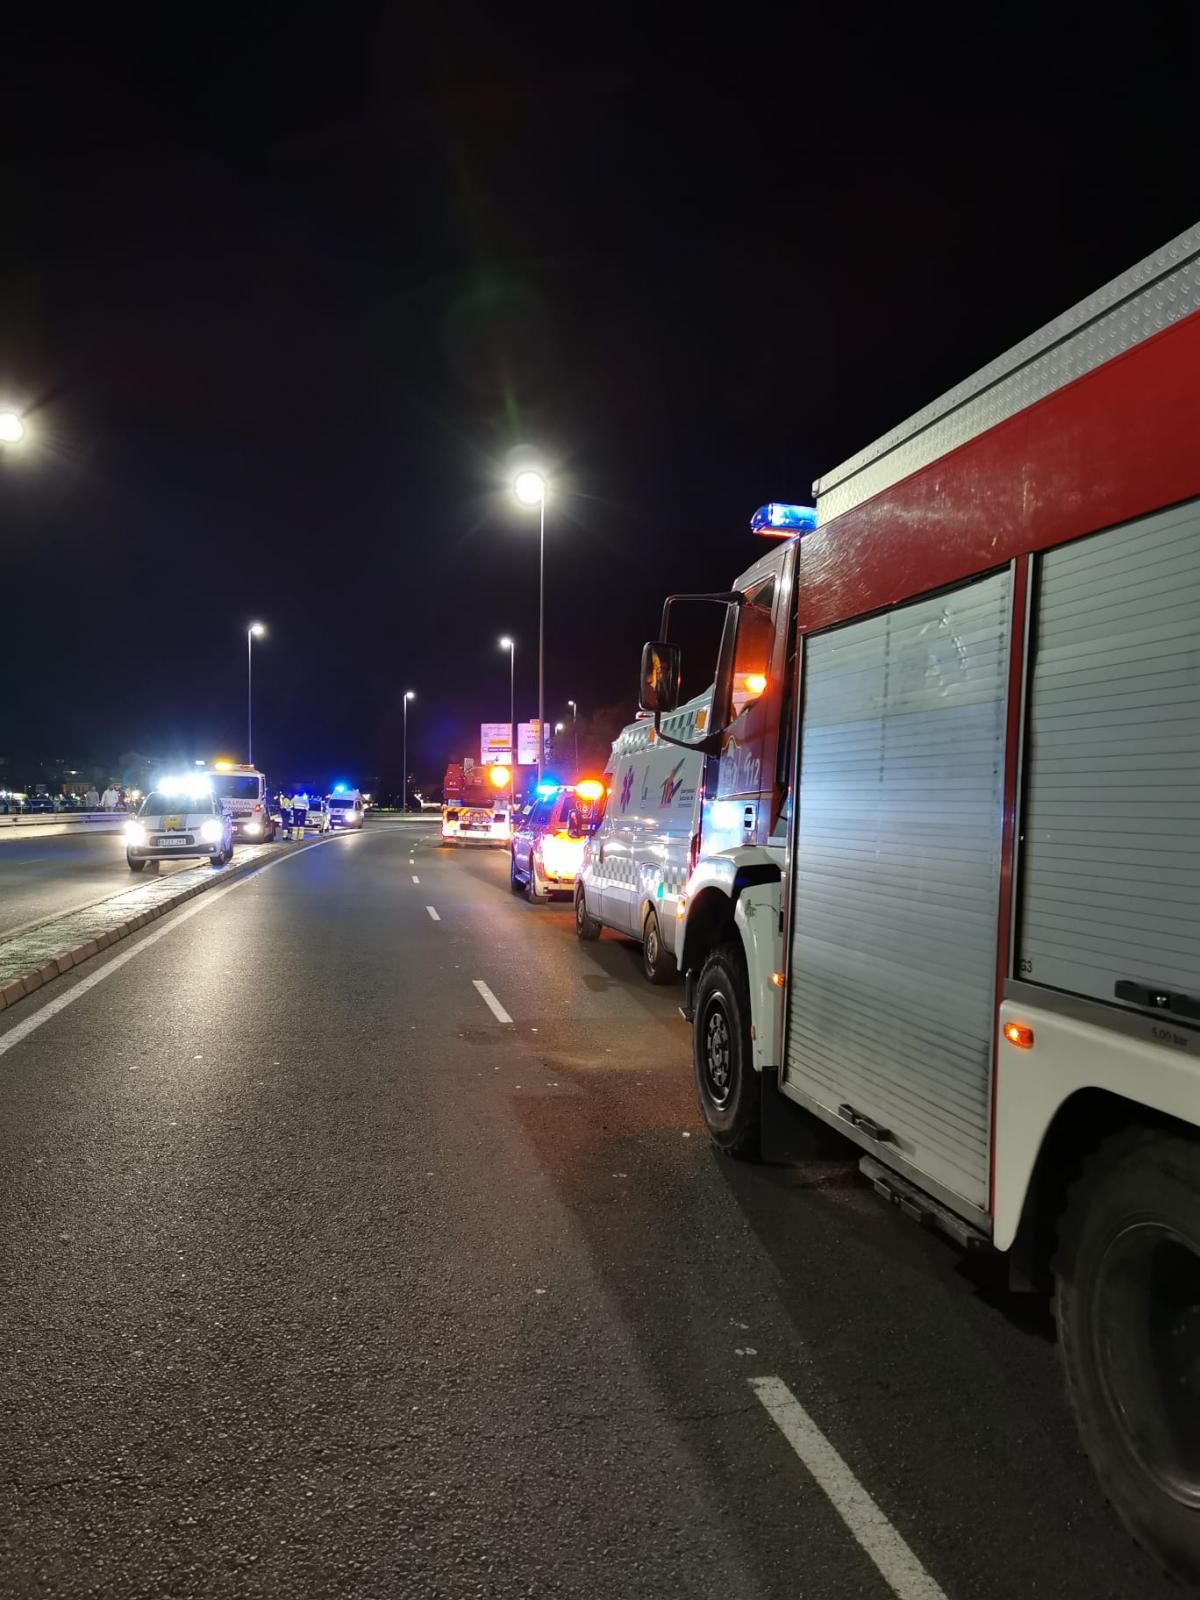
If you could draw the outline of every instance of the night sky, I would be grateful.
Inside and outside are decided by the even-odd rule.
[[[270,771],[341,775],[397,769],[401,691],[415,688],[410,766],[436,774],[481,718],[507,718],[506,631],[518,636],[519,715],[536,710],[536,519],[512,509],[503,481],[522,448],[545,462],[555,478],[548,513],[547,715],[633,700],[638,652],[668,588],[723,587],[759,553],[747,519],[765,499],[809,500],[811,479],[1198,218],[1196,38],[1151,16],[1105,36],[1077,19],[1023,33],[997,8],[989,32],[955,32],[905,6],[885,15],[844,7],[841,27],[739,6],[706,31],[695,8],[393,6],[23,7],[7,14],[0,66],[4,135],[0,264],[0,401],[31,409],[32,448],[0,460],[0,583],[6,687],[0,702],[0,756],[110,757],[121,751],[242,753],[246,623],[261,616],[271,632],[256,653],[256,753]]]

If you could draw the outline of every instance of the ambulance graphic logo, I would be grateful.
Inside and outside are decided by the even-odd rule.
[[[620,802],[622,811],[627,810],[630,800],[633,783],[633,772],[631,767],[626,772],[622,785]]]
[[[660,805],[664,807],[669,806],[674,800],[682,786],[684,780],[679,776],[684,765],[685,758],[681,758],[668,776],[662,787]]]

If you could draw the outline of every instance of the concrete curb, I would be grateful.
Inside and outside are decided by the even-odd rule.
[[[0,1012],[175,909],[191,898],[255,871],[266,858],[275,859],[292,852],[275,845],[250,846],[255,853],[215,873],[208,864],[150,885],[142,885],[42,925],[7,942],[0,940]]]

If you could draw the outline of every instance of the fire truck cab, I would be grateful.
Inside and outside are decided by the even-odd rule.
[[[815,508],[764,506],[753,525],[787,540],[723,593],[668,599],[659,638],[644,648],[641,700],[665,740],[681,682],[671,612],[686,601],[726,607],[710,733],[688,743],[706,758],[701,850],[682,907],[680,948],[698,1098],[714,1142],[732,1155],[754,1156],[797,1111],[858,1145],[863,1169],[882,1195],[967,1246],[1007,1251],[1016,1276],[1052,1289],[1068,1388],[1084,1444],[1115,1508],[1136,1537],[1185,1582],[1200,1586],[1200,449],[1200,228],[1196,226],[819,480]]]

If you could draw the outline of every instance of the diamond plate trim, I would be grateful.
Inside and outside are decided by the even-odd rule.
[[[1200,227],[1198,223],[1048,324],[814,483],[820,520],[822,524],[847,511],[1167,327],[1200,309]]]

